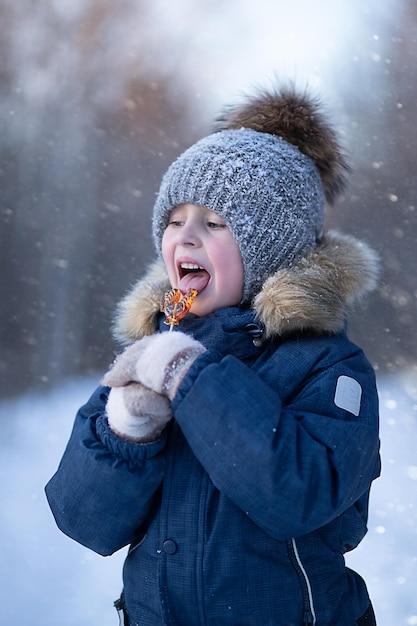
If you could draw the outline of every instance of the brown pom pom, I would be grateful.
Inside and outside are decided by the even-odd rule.
[[[333,203],[336,197],[345,187],[347,174],[350,170],[347,160],[340,145],[335,131],[324,115],[323,106],[319,99],[307,93],[298,93],[292,85],[272,91],[263,90],[248,98],[244,104],[228,107],[216,121],[215,131],[247,128],[281,137],[286,141],[297,146],[300,151],[312,159],[319,170],[326,198],[329,203]]]

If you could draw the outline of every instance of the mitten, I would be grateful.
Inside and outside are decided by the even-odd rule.
[[[125,385],[130,382],[139,382],[158,393],[162,394],[172,400],[184,376],[196,358],[206,350],[202,344],[191,337],[181,332],[164,332],[148,336],[134,343],[118,356],[104,380],[104,384],[111,386]]]
[[[113,387],[110,391],[106,407],[106,412],[109,425],[112,431],[123,438],[138,442],[148,442],[158,439],[166,425],[170,421],[172,414],[169,402],[167,398],[145,387],[139,383],[132,383],[119,387]]]

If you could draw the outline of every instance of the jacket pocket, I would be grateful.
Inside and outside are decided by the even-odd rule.
[[[129,557],[143,542],[146,538],[147,534],[148,533],[144,532],[139,535],[138,536],[136,540],[131,543],[128,550],[127,557]]]

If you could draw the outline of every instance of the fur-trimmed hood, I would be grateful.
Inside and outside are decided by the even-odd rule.
[[[369,291],[375,288],[378,274],[378,261],[376,253],[365,243],[353,237],[332,231],[326,234],[319,245],[290,268],[281,269],[267,279],[252,304],[256,319],[263,326],[265,338],[281,337],[288,334],[309,330],[318,333],[337,333],[343,328],[348,308]],[[114,337],[122,344],[127,344],[157,331],[157,320],[163,295],[171,287],[162,261],[155,261],[144,276],[138,281],[118,305],[113,328]]]

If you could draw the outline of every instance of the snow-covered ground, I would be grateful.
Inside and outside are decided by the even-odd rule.
[[[0,623],[36,626],[116,626],[118,619],[112,605],[121,588],[121,572],[125,551],[105,559],[80,546],[63,535],[56,527],[44,496],[44,485],[55,470],[70,432],[75,411],[87,398],[95,385],[95,380],[69,381],[54,390],[42,394],[33,392],[17,398],[0,402],[0,438],[1,518]],[[417,381],[415,376],[403,374],[380,380],[383,475],[374,485],[368,535],[359,547],[347,559],[348,565],[359,571],[367,581],[377,613],[379,626],[417,626],[417,405]]]

